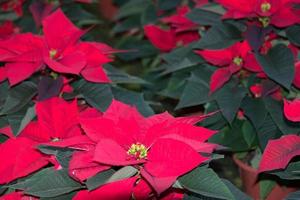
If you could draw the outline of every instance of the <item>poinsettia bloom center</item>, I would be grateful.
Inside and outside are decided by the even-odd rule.
[[[140,159],[146,158],[148,153],[148,150],[145,145],[138,143],[134,144],[133,143],[127,152],[128,155],[133,156],[137,159],[139,160]]]
[[[261,6],[261,11],[264,13],[268,12],[271,8],[271,4],[266,2],[264,3],[262,3]]]
[[[236,64],[237,66],[241,66],[243,62],[243,59],[241,57],[237,56],[235,58],[234,56],[233,63]]]
[[[49,55],[51,59],[54,59],[57,55],[58,51],[56,49],[52,49],[49,51]]]
[[[60,139],[56,137],[54,139],[53,137],[51,141],[53,142],[57,142],[61,140]]]
[[[259,20],[263,26],[263,27],[267,27],[268,26],[270,22],[270,18],[268,17],[260,17]]]

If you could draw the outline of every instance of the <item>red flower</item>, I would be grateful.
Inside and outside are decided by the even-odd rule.
[[[256,60],[253,54],[247,41],[239,42],[230,47],[226,49],[218,50],[200,50],[195,52],[201,56],[210,63],[221,68],[216,70],[213,74],[211,78],[210,85],[210,91],[211,93],[215,91],[224,85],[230,79],[232,75],[236,73],[243,68],[253,72],[261,72],[262,70],[260,66]]]
[[[271,0],[216,0],[228,10],[223,17],[226,19],[231,18],[235,19],[246,18],[256,18],[261,23],[264,28],[270,24],[279,27],[284,27],[299,23],[300,18],[299,15],[299,10],[296,9],[293,4],[296,3],[294,0],[275,0],[277,1]]]
[[[159,26],[151,25],[144,26],[144,30],[145,34],[154,46],[163,51],[168,52],[175,48],[178,45],[185,45],[190,43],[199,39],[199,34],[195,29],[197,25],[188,19],[185,15],[190,11],[186,5],[177,9],[177,14],[161,19],[161,23],[162,22],[170,26],[168,30],[162,30]]]
[[[49,16],[44,19],[42,23],[45,40],[45,49],[43,57],[44,62],[52,69],[55,71],[63,73],[79,74],[86,64],[85,54],[79,50],[76,45],[80,37],[85,33],[72,24],[72,23],[64,14],[59,8],[53,13]]]
[[[155,183],[155,179],[165,179],[165,183],[158,188],[154,187],[159,193],[170,187],[177,177],[186,173],[194,168],[207,159],[196,152],[201,149],[205,152],[209,152],[213,148],[202,144],[216,132],[200,127],[192,126],[196,122],[195,117],[181,118],[174,118],[166,113],[153,116],[148,118],[144,118],[138,113],[136,109],[113,100],[112,104],[102,117],[92,118],[85,118],[81,119],[81,124],[83,129],[90,138],[97,143],[94,156],[94,161],[110,166],[143,165],[143,169],[142,176],[150,182],[152,178]]]
[[[278,139],[269,141],[263,154],[259,167],[259,172],[275,170],[276,169],[283,169],[286,167],[293,157],[300,155],[300,137],[296,135],[288,135]]]
[[[286,118],[291,121],[296,122],[300,122],[300,99],[295,99],[294,101],[290,101],[284,100],[284,113]]]
[[[210,2],[207,0],[194,0],[195,4],[196,2],[196,7],[201,7],[206,4]]]

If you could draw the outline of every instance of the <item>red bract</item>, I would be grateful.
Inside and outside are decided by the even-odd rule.
[[[48,158],[41,154],[35,147],[37,143],[27,138],[21,137],[17,138],[11,138],[6,141],[0,145],[1,162],[0,169],[0,184],[8,183],[18,178],[26,176],[48,164]]]
[[[74,178],[82,182],[91,177],[102,171],[106,170],[110,168],[110,166],[105,165],[101,165],[98,163],[94,161],[94,149],[92,149],[88,151],[79,151],[74,153],[70,162],[69,167],[69,174]]]
[[[78,49],[83,52],[86,56],[86,60],[87,62],[85,67],[81,72],[82,76],[87,80],[93,82],[111,82],[104,71],[102,66],[107,63],[112,61],[106,54],[105,52],[101,50],[97,44],[98,43],[88,42],[82,42],[78,45]]]
[[[286,118],[291,121],[296,122],[300,122],[300,99],[295,99],[294,101],[290,101],[286,100],[284,102],[284,113]]]
[[[203,148],[203,143],[216,132],[200,127],[192,126],[196,122],[195,117],[179,118],[177,119],[165,113],[147,118],[141,116],[136,109],[113,100],[112,104],[102,117],[92,118],[82,118],[81,123],[82,127],[88,136],[97,143],[94,156],[94,161],[107,165],[114,166],[138,165],[142,164],[144,168],[142,175],[149,183],[154,183],[156,179],[164,179],[166,182],[158,181],[164,184],[157,187],[153,186],[159,194],[160,193],[170,187],[177,177],[186,173],[208,159],[200,155],[197,151],[201,149],[205,152],[210,152],[212,149],[210,145]],[[198,117],[198,121],[203,118]]]
[[[12,21],[7,21],[3,22],[0,26],[0,39],[6,39],[8,38],[19,31],[20,30],[16,27],[15,26]]]
[[[210,63],[221,68],[216,70],[213,74],[211,78],[210,85],[210,91],[211,93],[215,91],[224,85],[230,79],[232,75],[244,68],[250,71],[255,72],[261,72],[262,70],[260,66],[256,60],[249,46],[248,42],[244,41],[245,42],[239,42],[230,47],[226,49],[218,50],[199,50],[195,52],[201,56]]]
[[[296,135],[289,135],[283,137],[279,139],[269,141],[267,145],[261,160],[259,167],[259,172],[269,171],[277,169],[284,169],[288,164],[293,157],[300,155],[300,137]]]
[[[24,34],[18,34],[11,37],[9,39],[0,41],[0,59],[2,62],[6,62],[5,69],[6,75],[10,83],[10,85],[14,85],[28,78],[34,73],[42,68],[43,64],[42,57],[43,46],[43,41],[42,37],[34,35],[30,33],[26,33]]]
[[[293,83],[296,87],[300,89],[300,61],[298,61],[295,65],[295,77],[293,81]]]
[[[199,39],[199,35],[197,31],[195,31],[196,24],[189,20],[185,15],[189,12],[189,9],[186,5],[177,9],[177,14],[161,19],[161,23],[162,22],[166,24],[170,27],[167,31],[162,29],[158,26],[152,25],[148,25],[144,27],[145,34],[154,46],[163,51],[168,52],[175,48],[178,45],[185,45],[190,43]]]
[[[42,102],[38,102],[36,105],[37,122],[31,122],[22,132],[19,137],[24,137],[29,138],[39,143],[47,144],[52,146],[67,147],[71,147],[81,149],[89,149],[89,146],[94,144],[86,137],[82,134],[79,125],[78,119],[78,115],[77,102],[75,101],[69,103],[59,98],[56,97]]]
[[[270,24],[279,27],[284,27],[299,23],[300,18],[299,15],[299,11],[293,6],[296,1],[292,0],[234,0],[217,0],[217,2],[224,6],[227,10],[223,18],[227,19],[231,18],[235,19],[248,18],[256,18],[261,23],[264,28]]]
[[[114,200],[130,200],[132,196],[132,193],[134,185],[136,181],[135,177],[127,179],[106,184],[92,191],[84,190],[83,190],[77,193],[73,199],[74,200],[97,200],[101,199]]]

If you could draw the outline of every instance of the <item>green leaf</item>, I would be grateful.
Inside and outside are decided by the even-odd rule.
[[[275,123],[270,115],[271,114],[268,114],[263,121],[262,126],[257,130],[259,142],[261,149],[264,150],[269,140],[279,138],[282,134]]]
[[[69,193],[75,190],[82,188],[81,184],[73,180],[73,179],[69,177],[67,169],[57,170],[53,168],[48,168],[40,171],[34,174],[33,176],[18,183],[13,185],[9,185],[8,187],[16,189],[24,190],[24,193],[27,194],[39,197],[54,197]]]
[[[142,93],[135,92],[131,91],[121,88],[114,87],[113,86],[112,91],[114,98],[127,104],[134,105],[136,106],[140,113],[144,115],[145,116],[149,116],[154,114],[154,113],[151,107],[145,101]]]
[[[211,71],[206,68],[202,67],[201,69],[193,71],[190,78],[189,78],[187,83],[180,98],[179,102],[175,109],[177,109],[203,104],[211,100],[211,96],[209,96],[209,80],[205,79],[206,78],[201,76],[211,77]]]
[[[300,37],[299,39],[300,31],[300,25],[293,25],[295,26],[291,26],[286,29],[286,35],[289,40],[289,41],[298,46],[300,46]]]
[[[222,49],[228,47],[232,45],[238,41],[242,40],[242,36],[240,31],[236,26],[229,24],[222,22],[224,23],[219,23],[208,30],[203,36],[197,44],[195,44],[194,48],[207,49]]]
[[[233,81],[231,81],[215,92],[213,95],[219,106],[225,118],[231,123],[235,117],[237,112],[240,107],[242,101],[246,94],[246,90],[242,87],[238,85]]]
[[[133,176],[138,173],[138,169],[135,168],[131,166],[126,166],[122,168],[117,171],[113,174],[112,175],[107,181],[109,184],[109,182],[113,182],[128,178]]]
[[[297,162],[293,162],[289,163],[289,164],[286,168],[286,169],[280,171],[272,172],[270,173],[277,176],[281,178],[281,179],[290,180],[300,180],[300,163],[299,161]]]
[[[245,121],[242,126],[242,130],[243,136],[249,147],[252,147],[256,139],[256,131],[249,121]]]
[[[148,6],[150,2],[151,1],[139,0],[131,0],[129,1],[121,7],[120,7],[116,17],[116,19],[119,19],[130,16],[137,14],[143,13],[144,11]]]
[[[28,123],[32,121],[36,115],[35,112],[35,107],[33,106],[28,108],[23,108],[23,109],[15,113],[7,115],[7,118],[10,125],[15,136],[19,135],[22,130],[26,127]]]
[[[242,104],[241,106],[244,111],[245,115],[249,118],[251,122],[257,130],[262,126],[266,117],[268,113],[268,112],[265,107],[265,105],[262,99],[260,98],[255,98],[247,97],[243,99]]]
[[[270,97],[266,97],[265,99],[264,97],[264,102],[266,106],[266,107],[270,114],[273,120],[276,124],[283,134],[291,134],[298,133],[300,130],[300,123],[295,123],[287,120],[284,116],[283,110],[283,106],[282,102],[277,101],[273,99]]]
[[[166,10],[175,9],[181,2],[181,0],[158,0],[158,6],[160,10]]]
[[[101,186],[102,185],[104,185],[109,179],[116,171],[117,170],[112,169],[108,169],[110,170],[103,171],[88,179],[87,178],[86,184],[87,188],[89,189],[87,190],[93,190]]]
[[[221,15],[213,12],[197,8],[195,9],[194,9],[186,15],[188,19],[189,19],[193,22],[197,24],[205,26],[208,25],[215,25],[220,22],[221,18]]]
[[[71,160],[74,150],[69,148],[63,147],[56,147],[44,145],[41,145],[37,148],[43,153],[49,155],[53,155],[57,158],[56,159],[63,168],[68,169],[70,160]]]
[[[87,102],[89,104],[102,112],[106,110],[112,101],[113,97],[111,90],[108,84],[92,83],[86,81],[82,79],[77,82],[73,84],[75,94],[76,93],[82,95]]]
[[[141,23],[142,25],[146,25],[152,23],[153,23],[158,19],[156,7],[152,4],[149,4],[148,6],[142,14],[141,17]]]
[[[7,81],[3,81],[5,82],[0,83],[0,95],[1,93],[0,98],[0,110],[2,109],[8,94],[9,89],[9,85]]]
[[[106,70],[107,74],[114,84],[115,83],[129,83],[142,84],[146,84],[147,82],[140,78],[135,76],[130,75],[116,68],[111,65],[107,64],[109,65],[105,65],[104,67]]]
[[[286,200],[299,200],[300,196],[300,190],[297,191],[292,193],[291,193],[284,199]]]
[[[270,49],[266,56],[264,55],[256,54],[256,57],[258,61],[262,67],[264,71],[268,76],[270,78],[276,82],[280,84],[287,89],[290,89],[290,87],[293,81],[295,74],[294,59],[292,51],[287,47],[283,44],[278,44]]]
[[[189,173],[179,178],[179,181],[182,186],[186,189],[192,192],[206,196],[215,198],[226,199],[234,199],[234,198],[231,192],[223,182],[214,171],[206,166],[202,166],[195,169]]]
[[[270,193],[273,189],[276,184],[276,182],[272,180],[262,180],[259,182],[260,190],[260,195],[261,199],[266,199]]]
[[[212,136],[209,140],[210,143],[214,143],[222,145],[227,147],[231,149],[232,151],[237,152],[242,151],[246,151],[250,150],[250,149],[242,133],[241,135],[242,129],[242,125],[243,123],[237,120],[236,120],[231,124],[233,125],[229,126],[226,127],[218,133]]]
[[[0,115],[3,114],[8,114],[16,112],[22,109],[37,93],[37,87],[34,83],[26,81],[14,87],[9,90],[8,95],[1,111],[0,110]]]

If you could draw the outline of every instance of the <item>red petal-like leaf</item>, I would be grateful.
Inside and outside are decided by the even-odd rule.
[[[196,167],[201,163],[208,159],[197,153],[193,148],[186,144],[180,141],[172,139],[161,139],[154,143],[149,151],[148,156],[148,160],[145,165],[145,169],[153,176],[158,177],[171,177],[183,175]]]
[[[14,180],[18,178],[26,176],[48,164],[47,158],[42,155],[35,147],[36,143],[31,140],[24,137],[21,137],[16,139],[11,138],[4,143],[0,144],[0,156],[1,154],[0,163],[1,163],[0,168],[0,184],[5,184]]]
[[[210,84],[210,93],[212,93],[214,92],[225,84],[231,77],[231,72],[226,68],[221,68],[216,70],[211,77]]]
[[[131,178],[106,184],[92,191],[84,190],[81,191],[77,193],[73,199],[74,200],[98,200],[102,199],[111,200],[130,200],[132,196],[133,188],[136,181],[136,177],[132,178]]]
[[[171,30],[163,30],[157,26],[153,25],[146,25],[148,26],[144,26],[144,30],[145,34],[154,46],[161,50],[161,51],[165,51],[167,52],[171,50],[176,47],[176,43],[175,34],[176,33]]]
[[[296,135],[288,135],[278,139],[269,141],[263,154],[259,167],[259,172],[269,171],[277,169],[284,169],[288,164],[293,157],[300,155],[300,137]]]
[[[285,100],[284,103],[284,113],[287,119],[294,122],[300,122],[300,99],[296,99],[293,101],[289,101]]]
[[[74,153],[70,162],[69,167],[69,175],[82,182],[87,179],[95,175],[99,172],[106,170],[110,168],[109,166],[102,165],[93,161],[93,157],[94,151],[90,150],[92,151],[79,151]]]

